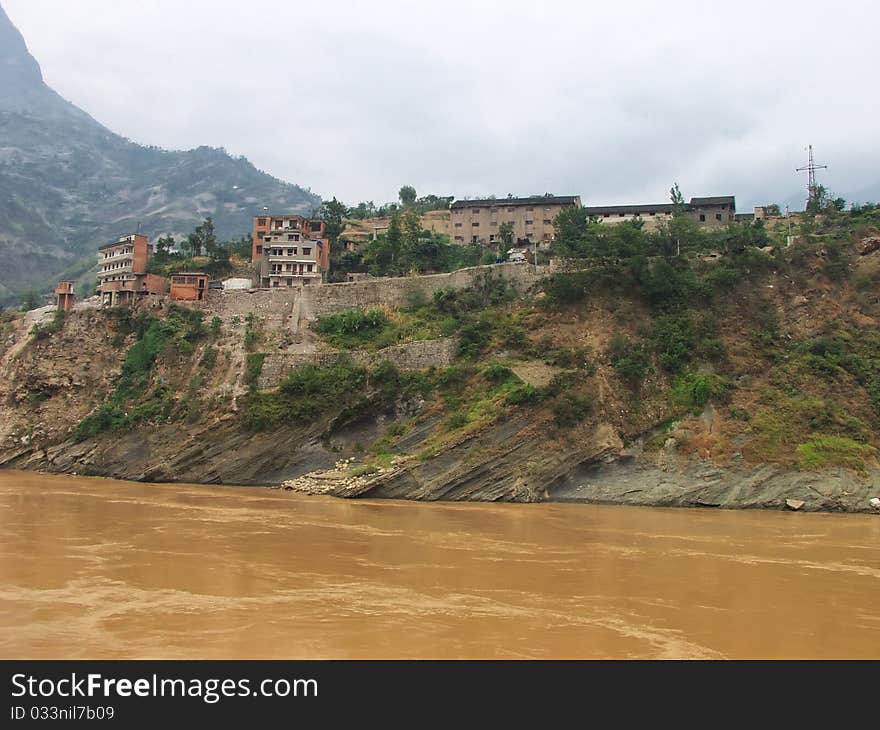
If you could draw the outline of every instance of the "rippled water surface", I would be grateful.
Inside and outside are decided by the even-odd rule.
[[[880,657],[880,516],[658,509],[575,505],[430,504],[305,497],[265,489],[177,485],[153,485],[0,470],[0,658],[478,658]]]

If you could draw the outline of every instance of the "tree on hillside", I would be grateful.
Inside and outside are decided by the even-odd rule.
[[[325,223],[327,234],[332,244],[335,244],[344,227],[343,219],[348,215],[348,209],[345,204],[338,200],[334,196],[331,201],[324,201],[319,212],[319,216]]]
[[[404,207],[410,206],[415,202],[417,193],[415,187],[408,185],[403,185],[399,191],[399,200]]]

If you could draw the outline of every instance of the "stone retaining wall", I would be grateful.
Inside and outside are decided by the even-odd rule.
[[[342,357],[346,355],[357,363],[368,366],[373,366],[383,361],[389,361],[401,370],[417,370],[432,367],[446,367],[452,363],[456,355],[458,347],[458,339],[454,337],[421,341],[394,346],[373,352],[369,351],[309,353],[289,353],[267,354],[264,360],[261,374],[257,382],[258,389],[265,390],[277,387],[291,370],[309,364],[326,366],[333,364]]]

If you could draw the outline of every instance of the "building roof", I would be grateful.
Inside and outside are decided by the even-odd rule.
[[[133,238],[141,238],[146,239],[145,234],[128,234],[122,236],[116,241],[103,245],[98,248],[99,251],[125,244],[131,243]]]
[[[647,214],[651,212],[658,213],[671,213],[674,206],[670,203],[660,203],[658,204],[624,205],[600,206],[584,207],[585,211],[592,215],[619,214],[625,214],[636,215],[642,213]]]
[[[689,205],[692,207],[722,205],[726,204],[735,209],[735,196],[728,196],[692,197]]]
[[[205,272],[190,272],[184,271],[182,272],[173,272],[170,276],[208,276]]]
[[[497,198],[466,200],[457,200],[451,204],[450,209],[490,207],[496,207],[532,205],[578,205],[580,202],[580,196],[535,196],[537,197],[517,198]]]

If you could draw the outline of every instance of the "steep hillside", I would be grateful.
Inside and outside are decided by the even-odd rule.
[[[220,237],[232,238],[250,232],[250,218],[268,205],[276,209],[307,212],[321,203],[317,196],[261,172],[243,157],[233,158],[223,150],[203,147],[187,151],[169,151],[138,145],[111,132],[81,110],[66,101],[45,84],[37,61],[30,55],[19,32],[0,7],[0,303],[31,287],[47,288],[60,276],[77,276],[94,265],[94,248],[139,226],[148,235],[189,232],[204,216],[213,216]],[[152,114],[152,109],[135,109],[131,113]]]
[[[436,500],[569,500],[698,506],[869,510],[880,480],[880,221],[875,211],[859,220],[847,214],[801,221],[794,245],[735,246],[718,255],[683,245],[684,255],[652,255],[653,240],[633,228],[589,230],[585,251],[603,250],[602,257],[573,258],[526,290],[533,273],[513,287],[504,267],[484,267],[484,278],[449,278],[445,289],[411,278],[325,286],[312,292],[309,307],[295,293],[217,294],[198,312],[167,305],[136,311],[83,309],[53,321],[51,312],[7,316],[0,331],[0,465],[161,481],[280,484],[309,493]],[[269,363],[288,363],[289,372],[262,373]],[[753,227],[740,227],[729,235],[757,236]],[[455,338],[457,350],[427,346]],[[319,317],[306,326],[304,311]]]

